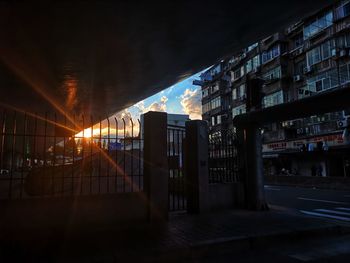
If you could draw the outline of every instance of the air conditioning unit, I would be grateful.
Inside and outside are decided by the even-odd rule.
[[[346,49],[341,49],[339,52],[339,57],[344,57],[348,55],[348,53]]]
[[[302,128],[297,128],[296,133],[299,135],[304,134],[304,129]]]
[[[308,66],[304,68],[304,73],[307,74],[312,72],[313,68],[310,66]]]
[[[344,128],[348,126],[347,121],[348,120],[341,120],[337,121],[337,128],[339,129]]]
[[[243,101],[246,100],[246,94],[245,94],[241,96],[240,95],[239,100]]]
[[[293,77],[293,81],[296,82],[298,82],[302,80],[302,77],[300,75],[296,75]]]

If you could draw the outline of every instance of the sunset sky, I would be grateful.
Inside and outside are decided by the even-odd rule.
[[[191,119],[201,119],[201,92],[199,87],[191,84],[194,79],[199,79],[200,72],[172,86],[167,88],[160,92],[146,99],[141,101],[134,105],[118,113],[117,112],[117,116],[127,117],[131,115],[132,119],[139,119],[141,114],[151,110],[156,111],[162,111],[170,113],[183,114],[189,114]]]
[[[203,72],[200,72],[184,80],[179,82],[172,86],[167,88],[162,91],[139,102],[132,106],[109,117],[110,123],[110,134],[117,134],[122,135],[124,131],[123,128],[123,123],[122,119],[124,119],[126,126],[126,132],[130,135],[137,135],[139,131],[139,126],[137,120],[140,119],[140,115],[149,111],[159,111],[177,114],[188,114],[192,120],[201,119],[201,92],[200,87],[192,85],[193,79],[199,79],[199,75]],[[75,135],[78,137],[91,137],[91,135],[98,136],[100,132],[99,123],[98,123],[91,128],[88,128]],[[104,136],[108,133],[107,118],[101,122],[102,131],[101,131]],[[131,130],[132,125],[130,119],[132,119],[134,124],[133,133]],[[115,122],[115,121],[115,117],[118,121],[118,129]]]

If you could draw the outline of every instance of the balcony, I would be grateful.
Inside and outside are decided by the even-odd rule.
[[[264,132],[262,138],[264,143],[267,143],[277,141],[281,141],[286,139],[285,129],[278,129],[280,130],[272,131],[268,131]]]
[[[261,41],[261,51],[265,51],[272,47],[276,42],[280,41],[284,41],[286,39],[283,33],[278,32],[266,38]]]

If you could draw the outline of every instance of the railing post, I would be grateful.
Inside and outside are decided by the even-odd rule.
[[[168,170],[167,147],[167,114],[162,112],[149,112],[144,115],[144,189],[148,199],[148,219],[153,222],[163,221],[168,219],[168,176],[169,172]]]
[[[186,138],[185,170],[187,181],[187,209],[188,213],[199,213],[208,211],[209,180],[208,173],[208,135],[207,122],[196,120],[192,121],[186,122]]]

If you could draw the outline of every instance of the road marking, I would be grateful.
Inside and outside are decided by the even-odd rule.
[[[264,186],[265,190],[278,191],[282,190],[280,188],[276,188],[279,186],[265,185]]]
[[[329,218],[338,220],[350,222],[350,218],[343,217],[330,215],[326,214],[325,214],[314,212],[302,210],[298,210],[302,213],[307,214],[305,215],[310,215],[314,216],[321,217]]]
[[[350,211],[350,208],[337,207],[339,208],[335,208],[337,209],[346,211]]]
[[[339,204],[343,204],[347,205],[350,203],[342,202],[332,201],[326,200],[312,199],[300,197],[297,198],[297,199],[309,201],[320,202],[326,203]]]
[[[350,213],[346,212],[336,211],[336,210],[320,209],[316,209],[313,211],[322,212],[328,213],[341,215],[346,216],[350,216]]]

